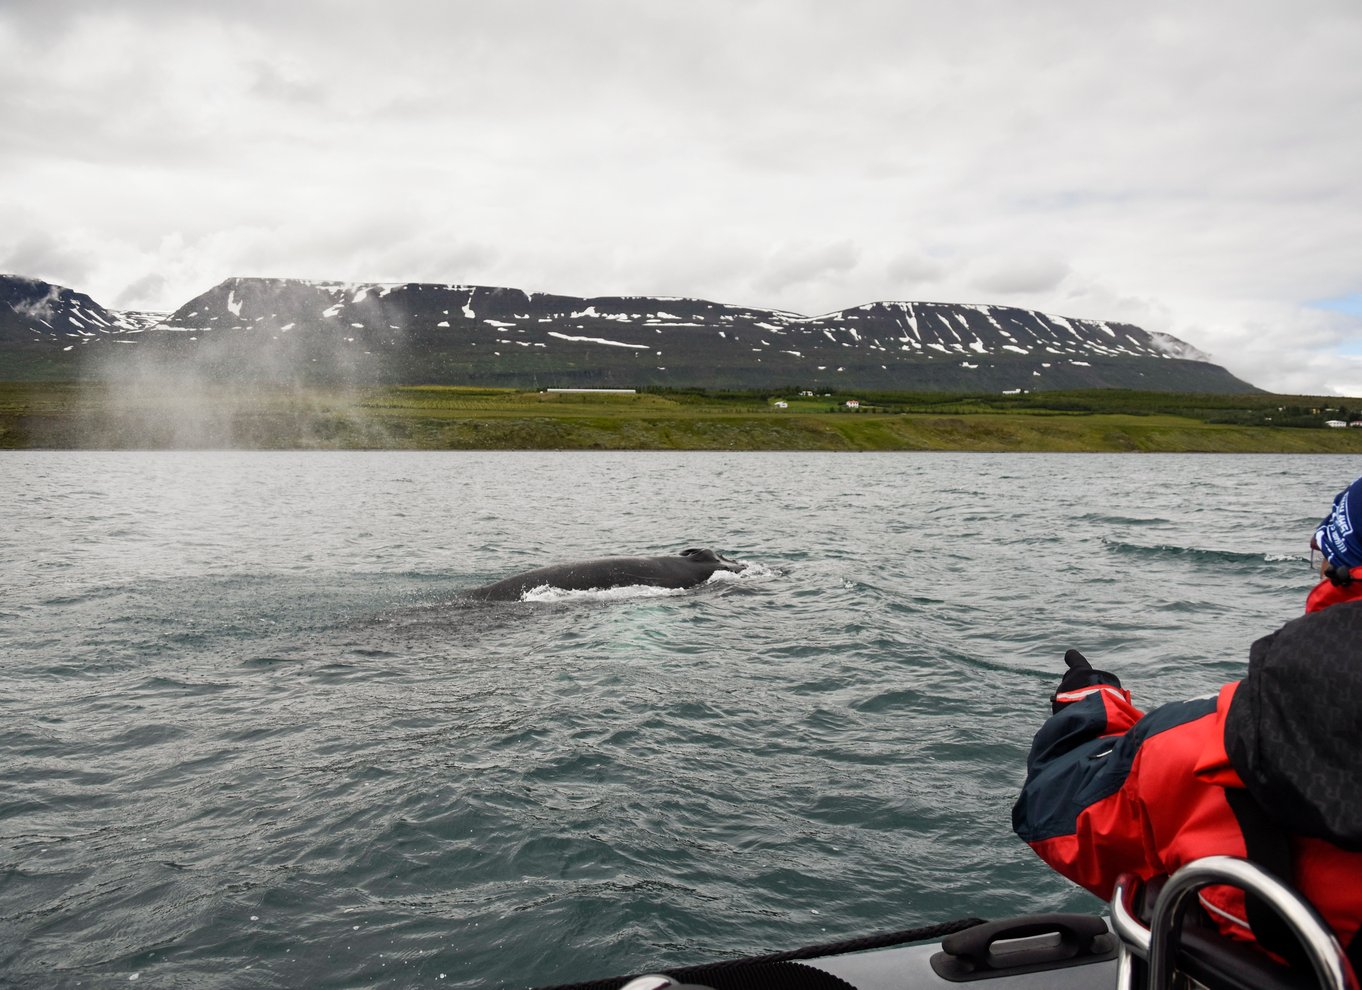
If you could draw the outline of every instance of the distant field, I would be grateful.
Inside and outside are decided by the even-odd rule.
[[[1362,429],[1325,429],[1325,418],[1352,419],[1362,401],[1274,395],[1208,396],[1102,390],[1020,395],[860,394],[858,410],[847,409],[848,395],[763,395],[735,392],[661,391],[627,395],[570,394],[440,386],[287,389],[216,386],[206,390],[184,390],[152,385],[123,389],[59,382],[0,383],[0,448],[135,449],[139,448],[398,449],[843,450],[1275,452],[1362,453]]]

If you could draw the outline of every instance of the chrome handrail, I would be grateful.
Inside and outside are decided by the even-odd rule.
[[[1129,872],[1120,876],[1116,883],[1111,903],[1111,921],[1113,929],[1120,939],[1123,945],[1127,945],[1142,959],[1148,959],[1151,943],[1151,932],[1139,920],[1134,909],[1134,900],[1140,890],[1141,882],[1137,876]]]
[[[1111,926],[1118,938],[1118,953],[1116,983],[1117,990],[1135,990],[1135,971],[1132,955],[1148,960],[1151,942],[1151,933],[1138,919],[1133,905],[1142,883],[1135,874],[1127,873],[1120,876],[1115,885],[1111,902]]]
[[[1288,924],[1300,940],[1321,987],[1331,990],[1359,990],[1358,979],[1338,942],[1316,910],[1295,891],[1259,867],[1241,858],[1226,856],[1210,856],[1188,864],[1172,874],[1155,903],[1150,928],[1145,928],[1134,915],[1133,900],[1141,882],[1132,874],[1123,875],[1116,884],[1112,900],[1112,926],[1121,942],[1117,987],[1133,988],[1132,953],[1148,960],[1150,990],[1162,990],[1172,984],[1174,939],[1180,929],[1193,894],[1208,886],[1223,884],[1234,886],[1260,899]]]

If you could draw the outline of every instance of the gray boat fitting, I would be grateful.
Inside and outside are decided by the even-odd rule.
[[[1167,878],[1146,884],[1128,873],[1117,882],[1108,918],[1079,914],[1044,914],[970,925],[936,940],[868,949],[813,949],[572,985],[572,990],[917,990],[956,987],[960,990],[1169,990],[1176,987],[1216,990],[1362,990],[1344,951],[1318,914],[1299,894],[1256,865],[1237,857],[1213,856],[1190,863]],[[1238,887],[1270,907],[1299,941],[1310,967],[1289,968],[1250,945],[1223,936],[1190,911],[1201,888],[1221,884]]]

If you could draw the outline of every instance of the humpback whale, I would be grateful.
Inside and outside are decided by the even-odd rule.
[[[636,585],[670,588],[688,588],[704,582],[716,571],[739,572],[748,565],[722,556],[710,549],[688,548],[675,556],[622,556],[598,558],[548,566],[524,572],[463,593],[466,598],[489,601],[508,601],[520,599],[526,591],[544,586],[567,590],[595,590]]]

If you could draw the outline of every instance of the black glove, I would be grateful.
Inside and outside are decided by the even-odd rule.
[[[1081,652],[1075,649],[1069,649],[1063,657],[1068,668],[1063,676],[1057,689],[1051,698],[1052,712],[1057,712],[1069,703],[1056,700],[1058,695],[1086,687],[1101,685],[1107,685],[1121,688],[1121,682],[1117,676],[1108,672],[1095,669]]]

